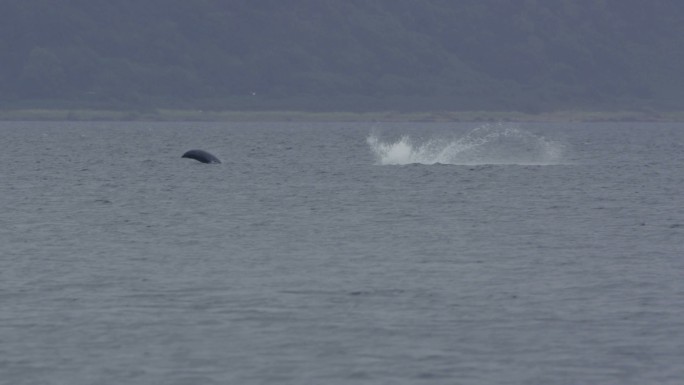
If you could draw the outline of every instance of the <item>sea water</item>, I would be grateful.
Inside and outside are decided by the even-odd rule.
[[[684,372],[684,126],[680,124],[623,123],[617,124],[291,123],[134,123],[0,122],[0,354],[0,384],[522,384],[682,384]],[[186,150],[200,148],[219,156],[223,164],[209,165],[180,157]]]

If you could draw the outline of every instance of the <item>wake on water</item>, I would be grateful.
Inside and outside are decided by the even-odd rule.
[[[414,141],[408,136],[404,136],[396,142],[382,142],[376,134],[372,134],[366,139],[376,158],[377,164],[384,165],[429,164],[478,165],[490,164],[519,165],[547,165],[560,164],[563,153],[563,147],[560,143],[554,142],[514,127],[510,127],[502,124],[488,124],[476,128],[461,138],[453,139],[430,139],[422,141]]]

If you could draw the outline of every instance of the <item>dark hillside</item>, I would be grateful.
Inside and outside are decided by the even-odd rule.
[[[459,0],[289,0],[192,0],[117,0],[5,0],[0,3],[0,101],[7,108],[22,106],[68,106],[133,108],[166,107],[222,109],[382,110],[517,110],[533,112],[557,109],[679,109],[684,101],[684,78],[679,64],[684,58],[684,3],[670,0]]]

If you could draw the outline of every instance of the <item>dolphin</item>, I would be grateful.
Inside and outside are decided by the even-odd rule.
[[[186,152],[182,155],[182,158],[187,158],[194,159],[200,162],[204,163],[208,163],[212,164],[221,163],[219,159],[213,155],[205,151],[196,149],[194,150],[190,150]]]

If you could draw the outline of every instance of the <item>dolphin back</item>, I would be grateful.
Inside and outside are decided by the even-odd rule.
[[[188,158],[196,160],[203,163],[216,164],[221,162],[219,159],[210,153],[203,150],[199,150],[195,149],[196,150],[190,150],[186,152],[182,155],[182,158]]]

